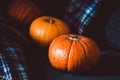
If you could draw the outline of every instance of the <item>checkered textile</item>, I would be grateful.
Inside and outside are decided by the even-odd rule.
[[[11,25],[6,18],[2,17],[0,17],[0,80],[28,80],[28,68],[26,62],[25,56],[24,54],[24,50],[22,46],[22,42],[21,44],[23,38],[18,35],[21,35],[17,33],[19,32],[15,29],[13,30]]]
[[[10,72],[10,68],[9,68],[4,56],[5,55],[0,54],[0,80],[12,80],[12,76]]]
[[[7,66],[11,69],[9,71],[9,68],[7,72],[10,73],[10,74],[6,76],[9,76],[11,73],[12,78],[11,76],[11,78],[9,77],[10,78],[5,80],[28,80],[27,71],[26,73],[27,68],[25,63],[25,61],[26,63],[25,58],[21,49],[19,48],[9,47],[7,47],[3,50],[4,58],[5,59],[7,64],[9,65]],[[6,72],[3,73],[8,74]]]
[[[88,23],[88,21],[89,23],[91,19],[95,14],[95,12],[97,8],[99,3],[100,3],[101,0],[70,0],[70,1],[66,10],[65,13],[63,20],[70,25],[71,28],[75,29],[75,30],[78,34],[82,34],[84,31],[84,29]]]
[[[27,71],[26,72],[27,69],[24,56],[22,50],[19,48],[7,47],[3,49],[0,54],[0,80],[28,80]]]
[[[0,43],[0,80],[28,80],[28,68],[26,64],[25,55],[23,53],[23,49],[20,47],[18,47],[19,43],[18,45],[13,45],[14,43],[9,42],[9,43],[6,41],[2,41],[4,40],[6,40],[2,38],[4,37],[1,37],[0,35],[2,43],[1,41]]]

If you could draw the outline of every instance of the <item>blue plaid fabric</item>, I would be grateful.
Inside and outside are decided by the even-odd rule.
[[[29,72],[28,71],[28,67],[26,61],[25,54],[24,56],[24,51],[21,41],[22,43],[22,39],[25,39],[21,37],[18,35],[22,35],[17,33],[19,33],[17,29],[14,28],[14,31],[13,28],[6,18],[0,16],[0,80],[26,80],[30,79],[28,77]]]
[[[0,80],[12,80],[12,76],[10,72],[10,67],[9,69],[6,59],[5,61],[5,56],[1,54],[0,55]]]
[[[67,23],[68,23],[71,28],[75,29],[75,30],[78,34],[82,34],[83,33],[86,26],[91,20],[93,16],[94,16],[99,3],[100,3],[101,0],[70,0],[70,1],[66,10],[65,13],[63,20]]]
[[[7,47],[3,49],[0,54],[0,80],[28,80],[27,71],[26,63],[24,62],[26,62],[22,51],[20,48]]]

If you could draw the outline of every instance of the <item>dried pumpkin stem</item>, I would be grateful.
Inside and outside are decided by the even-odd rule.
[[[71,40],[79,40],[79,37],[77,35],[73,35],[68,38]]]
[[[54,23],[56,22],[52,19],[49,18],[45,19],[46,21],[52,24],[53,23]]]

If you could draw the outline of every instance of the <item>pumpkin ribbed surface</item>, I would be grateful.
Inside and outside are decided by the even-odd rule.
[[[34,20],[30,26],[30,28],[29,32],[32,39],[36,42],[43,45],[49,45],[52,40],[58,36],[62,34],[66,34],[70,33],[70,31],[69,27],[66,23],[59,19],[54,17],[48,16],[43,16],[41,17],[40,17]]]
[[[60,70],[64,70],[70,72],[84,72],[90,69],[99,61],[100,57],[100,52],[98,47],[96,43],[91,39],[87,37],[83,36],[80,36],[71,34],[69,35],[62,35],[53,40],[51,44],[50,44],[48,57],[49,57],[50,62],[53,67]]]
[[[9,4],[8,8],[9,6],[8,11],[9,15],[14,18],[14,19],[26,24],[28,24],[33,20],[38,17],[42,15],[42,10],[40,10],[38,6],[28,0],[12,0]]]

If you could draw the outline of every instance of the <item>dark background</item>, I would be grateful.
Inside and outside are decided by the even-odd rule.
[[[93,20],[89,23],[85,33],[84,35],[88,36],[92,38],[97,42],[99,47],[100,47],[101,52],[101,56],[102,56],[100,61],[96,67],[88,72],[87,72],[84,74],[76,74],[59,71],[51,67],[51,66],[49,63],[48,57],[47,56],[48,52],[48,48],[38,45],[32,41],[27,32],[28,29],[23,29],[15,28],[24,36],[25,36],[28,41],[28,44],[21,43],[21,45],[26,48],[24,48],[25,54],[28,64],[29,69],[30,77],[31,80],[39,80],[43,79],[44,80],[81,80],[79,79],[86,80],[120,80],[120,62],[119,64],[120,58],[120,46],[114,47],[115,46],[120,42],[120,24],[117,24],[116,26],[117,30],[115,31],[119,33],[118,35],[111,36],[111,38],[106,35],[106,31],[110,32],[109,31],[109,29],[105,30],[108,23],[111,18],[112,15],[116,15],[114,13],[119,9],[120,1],[118,0],[102,0],[102,2],[96,13],[96,14]],[[61,18],[62,20],[64,13],[65,9],[68,4],[69,0],[30,0],[44,10],[46,12],[43,14]],[[13,19],[9,18],[6,10],[7,8],[7,4],[12,0],[0,0],[0,16],[6,18],[7,20],[7,22],[2,22],[6,24],[8,24],[9,23],[15,27],[23,26],[27,26],[20,23],[15,23],[15,21]],[[115,19],[120,18],[119,16],[114,19],[113,20],[113,21],[117,21],[117,23],[120,23],[120,21]],[[117,40],[114,41],[113,37],[117,37],[114,39],[118,39],[118,42],[114,42]],[[113,45],[109,40],[110,40],[113,39],[114,43]],[[20,40],[18,40],[18,43],[23,42],[25,42]],[[110,33],[114,34],[116,33],[112,32]],[[108,27],[106,28],[111,28],[112,27]],[[115,24],[110,24],[113,25]],[[88,27],[91,26],[93,27]],[[118,12],[119,14],[119,11]],[[112,20],[111,21],[112,23]]]

